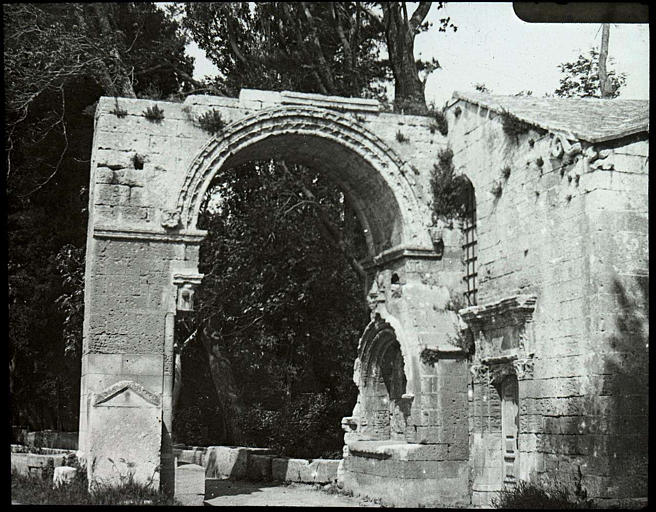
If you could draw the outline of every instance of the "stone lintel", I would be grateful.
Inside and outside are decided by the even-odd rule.
[[[199,285],[204,277],[204,274],[191,272],[177,271],[172,274],[172,281],[174,285],[182,285],[186,284],[195,285]]]
[[[343,110],[349,110],[373,112],[377,113],[380,109],[380,105],[378,101],[374,99],[355,98],[336,96],[331,96],[308,93],[302,93],[290,91],[282,91],[280,94],[282,104],[290,104],[313,105],[321,107]]]
[[[153,241],[167,243],[183,243],[193,245],[199,245],[205,237],[208,231],[203,230],[187,230],[183,232],[175,233],[169,233],[162,231],[113,228],[111,227],[101,226],[103,227],[94,227],[93,238],[102,239],[134,240]]]
[[[380,103],[374,99],[355,98],[289,91],[283,91],[279,92],[253,89],[241,89],[239,96],[239,104],[244,108],[252,107],[253,105],[261,104],[261,106],[270,105],[298,105],[311,106],[335,110],[346,111],[356,111],[376,113],[380,112]]]

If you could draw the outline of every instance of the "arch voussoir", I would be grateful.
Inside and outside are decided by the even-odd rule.
[[[342,148],[358,157],[373,170],[379,183],[393,199],[393,205],[381,205],[379,207],[396,210],[401,233],[395,245],[410,244],[416,246],[431,245],[427,235],[418,225],[418,220],[426,217],[425,206],[416,198],[411,182],[407,177],[407,164],[386,143],[373,133],[337,112],[315,107],[284,106],[262,110],[231,123],[218,135],[209,140],[193,160],[188,169],[177,200],[177,206],[183,230],[195,230],[201,203],[214,175],[241,154],[247,154],[250,148],[270,138],[302,137],[306,140],[318,140]],[[369,206],[373,212],[377,206],[369,199]],[[353,190],[347,190],[354,197],[358,196]],[[341,182],[342,186],[348,187],[348,183]]]

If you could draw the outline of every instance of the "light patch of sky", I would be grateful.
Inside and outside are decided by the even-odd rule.
[[[432,8],[427,19],[436,24],[430,30],[418,36],[415,43],[415,57],[427,60],[436,57],[442,68],[429,75],[426,87],[426,100],[440,106],[449,99],[454,91],[472,91],[476,83],[484,83],[494,94],[514,94],[523,90],[529,90],[539,97],[558,88],[561,75],[558,64],[576,59],[580,53],[587,53],[592,46],[599,46],[601,39],[600,24],[573,24],[527,23],[516,17],[511,3],[491,3],[449,2],[441,9]],[[615,59],[610,68],[627,74],[626,86],[621,90],[620,99],[649,99],[649,24],[617,24],[610,27],[609,58]],[[216,75],[217,70],[197,45],[191,42],[187,48],[189,54],[195,58],[194,78]],[[448,16],[458,27],[458,31],[438,32],[439,19]],[[409,10],[415,7],[409,2]]]

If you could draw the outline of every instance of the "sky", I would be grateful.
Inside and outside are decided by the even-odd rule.
[[[442,67],[429,76],[426,86],[426,102],[440,106],[447,102],[454,91],[472,91],[476,83],[483,83],[495,94],[514,94],[523,90],[529,90],[539,97],[558,88],[561,74],[557,64],[575,60],[580,53],[586,52],[593,46],[599,47],[601,39],[601,24],[571,24],[527,23],[516,17],[511,3],[463,2],[447,2],[442,9],[431,8],[427,20],[437,22],[440,18],[449,16],[459,29],[442,33],[435,28],[417,36],[415,43],[415,57],[427,60],[435,57]],[[627,74],[627,82],[619,95],[624,99],[649,99],[649,24],[613,24],[610,29],[609,57],[616,61],[608,67]],[[194,77],[213,76],[217,71],[194,42],[188,46],[188,53],[196,59]]]

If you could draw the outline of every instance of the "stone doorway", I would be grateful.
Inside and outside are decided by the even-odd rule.
[[[515,375],[509,375],[502,382],[500,386],[502,421],[503,478],[504,485],[516,485],[518,479],[519,457],[518,443],[519,421],[518,388],[518,382]]]

